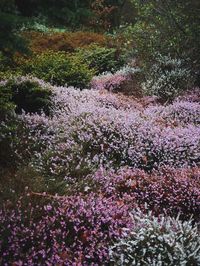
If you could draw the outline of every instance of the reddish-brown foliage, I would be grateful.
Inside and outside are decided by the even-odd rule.
[[[33,32],[28,32],[22,33],[29,42],[29,45],[30,49],[34,52],[40,53],[46,51],[44,50],[62,51],[71,52],[75,51],[75,49],[83,47],[87,47],[93,43],[95,43],[102,46],[106,44],[107,40],[107,38],[102,34],[95,33],[91,32],[76,32],[58,33],[46,34],[38,32],[35,32],[31,31]]]

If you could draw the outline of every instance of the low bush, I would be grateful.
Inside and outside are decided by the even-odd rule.
[[[94,68],[96,70],[96,74],[99,74],[108,71],[114,72],[120,68],[125,62],[125,60],[118,54],[116,49],[114,48],[109,48],[103,47],[96,45],[92,44],[94,45],[91,45],[86,48],[79,49],[77,52],[80,57],[89,64],[90,68]]]
[[[186,90],[192,86],[192,78],[190,70],[185,67],[182,60],[178,59],[174,59],[169,56],[164,56],[158,55],[155,59],[155,63],[149,68],[145,69],[146,75],[146,81],[142,85],[143,90],[146,94],[158,96],[161,100],[166,101],[171,101],[182,92]]]
[[[45,34],[43,33],[31,31],[32,32],[24,32],[23,35],[29,42],[30,48],[33,52],[38,53],[42,53],[47,50],[51,50],[56,52],[61,51],[70,52],[74,52],[77,48],[86,47],[94,43],[104,46],[107,42],[107,40],[105,36],[101,34],[90,32],[85,32],[77,31],[79,32],[53,33]]]
[[[47,86],[41,84],[39,80],[32,78],[33,79],[26,77],[15,77],[17,78],[12,78],[1,82],[0,85],[0,89],[2,96],[0,97],[0,101],[6,98],[8,102],[7,106],[11,106],[15,105],[15,112],[17,113],[21,113],[23,109],[26,112],[32,112],[30,113],[45,111],[43,112],[49,113],[51,104],[51,99],[50,99],[52,94],[51,90]]]
[[[32,135],[31,132],[28,132],[28,129],[25,123],[20,118],[20,116],[13,115],[5,118],[0,124],[0,164],[2,168],[12,168],[16,169],[19,165],[23,165],[29,162],[33,155],[35,150],[38,149],[38,143],[31,139]],[[31,145],[32,149],[30,151],[29,147]]]
[[[44,53],[36,55],[28,60],[25,60],[24,64],[20,67],[25,74],[30,74],[53,84],[60,85],[62,86],[66,84],[69,86],[77,87],[82,89],[86,87],[89,83],[91,79],[94,74],[93,70],[89,69],[88,65],[81,60],[77,57],[73,55],[70,55],[64,52],[56,52],[48,51]]]
[[[36,115],[26,115],[22,116],[23,122],[28,126],[28,130],[33,133],[29,139],[41,147],[44,145],[46,148],[35,153],[34,164],[40,170],[55,180],[70,177],[84,176],[96,170],[100,165],[109,168],[118,168],[126,165],[150,171],[157,169],[163,166],[182,167],[199,165],[200,160],[199,153],[199,145],[200,131],[198,126],[191,122],[197,120],[197,112],[198,106],[194,105],[187,105],[188,111],[180,113],[183,119],[177,119],[175,126],[173,119],[165,122],[165,119],[159,121],[160,114],[152,111],[152,107],[144,111],[140,111],[130,107],[125,108],[117,106],[116,96],[96,90],[87,90],[81,91],[70,88],[53,86],[52,89],[55,96],[52,100],[55,107],[55,115],[49,118]],[[163,112],[176,112],[177,107],[179,111],[179,105],[175,104],[164,108]],[[27,149],[33,154],[32,147],[33,143],[29,141]],[[189,119],[189,124],[185,121]],[[160,108],[161,107],[157,106],[159,112]]]
[[[145,114],[147,115],[151,114],[152,118],[154,119],[156,123],[165,125],[166,126],[172,126],[177,127],[175,126],[181,125],[184,127],[189,125],[189,124],[198,126],[200,123],[200,104],[197,102],[192,102],[192,97],[194,97],[194,100],[198,99],[198,94],[195,95],[197,96],[191,94],[191,95],[187,97],[187,96],[182,99],[173,102],[173,103],[166,106],[151,106],[145,110]]]
[[[0,128],[0,162],[1,166],[6,167],[15,167],[18,162],[24,161],[28,158],[26,151],[27,138],[26,129],[22,121],[20,121],[16,114],[21,114],[23,111],[33,113],[40,113],[44,112],[49,115],[51,110],[52,104],[51,100],[52,92],[47,84],[42,84],[42,82],[34,78],[24,77],[20,77],[16,78],[12,77],[12,78],[0,82],[0,121],[1,119]],[[17,147],[19,147],[22,157],[17,155]],[[24,158],[22,154],[24,154]]]
[[[0,71],[0,81],[2,81],[15,78],[16,77],[22,76],[23,75],[22,71],[15,69],[10,68],[10,69]]]
[[[128,85],[128,83],[132,83],[133,86],[130,90],[130,86],[128,87],[130,95],[134,91],[138,93],[139,91],[138,86],[136,86],[137,81],[136,80],[136,74],[140,73],[139,72],[139,69],[127,66],[123,68],[122,68],[114,73],[108,72],[106,72],[96,76],[94,76],[91,82],[91,88],[99,90],[106,90],[115,92],[120,91],[125,92]]]
[[[154,265],[160,265],[167,266],[180,265],[184,266],[191,265],[199,265],[200,261],[200,251],[199,247],[200,243],[200,237],[197,226],[192,227],[192,221],[182,222],[179,220],[161,216],[157,218],[152,216],[151,213],[144,215],[140,213],[133,213],[134,229],[118,242],[114,244],[110,251],[111,260],[114,265]]]
[[[149,174],[137,169],[121,169],[117,174],[112,172],[103,174],[99,171],[93,176],[93,180],[101,186],[101,192],[108,196],[111,194],[121,195],[122,199],[127,192],[142,209],[147,205],[148,209],[152,210],[154,215],[164,214],[175,217],[179,212],[181,220],[188,220],[192,215],[194,220],[199,221],[200,215],[200,180],[199,182],[200,172],[199,168],[187,169],[178,169],[164,168]]]
[[[81,196],[76,196],[59,198],[43,195],[43,199],[47,199],[45,204],[33,204],[30,197],[28,201],[29,205],[24,206],[23,201],[19,201],[17,205],[12,208],[6,205],[0,209],[0,233],[1,237],[0,244],[0,250],[1,264],[8,264],[41,265],[48,264],[55,265],[60,264],[75,265],[101,265],[109,262],[109,245],[122,236],[122,228],[132,228],[132,222],[129,213],[129,208],[125,205],[119,205],[115,198],[104,198],[95,194],[91,194],[85,197]]]

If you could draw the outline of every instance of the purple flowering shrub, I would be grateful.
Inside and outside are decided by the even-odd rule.
[[[56,199],[52,199],[47,203],[43,207],[39,205],[29,205],[27,209],[19,202],[15,209],[11,209],[7,207],[0,210],[0,233],[1,237],[0,244],[0,260],[2,265],[55,265],[59,264],[66,265],[100,265],[108,263],[109,257],[108,253],[111,242],[116,240],[123,236],[123,228],[132,228],[133,223],[129,214],[130,210],[130,206],[121,203],[114,197],[106,198],[100,195],[99,196],[92,193],[84,197],[80,195]]]
[[[127,80],[127,78],[126,76],[119,73],[111,74],[113,73],[104,73],[106,74],[101,74],[101,76],[94,77],[91,82],[91,87],[94,89],[98,90],[102,90],[107,89],[105,90],[111,91],[117,88],[119,88],[122,83]]]
[[[114,73],[109,72],[105,72],[97,76],[94,76],[90,84],[91,88],[95,90],[105,90],[112,91],[120,88],[125,81],[127,81],[131,80],[133,74],[139,72],[139,69],[127,66],[119,70]]]
[[[178,97],[176,98],[181,101],[184,100],[182,101],[198,102],[199,104],[200,100],[200,89],[199,87],[195,87],[191,90],[189,90],[185,92],[181,95]]]
[[[109,253],[109,248],[113,242],[119,241],[127,230],[134,228],[134,223],[130,216],[130,212],[139,206],[145,213],[147,208],[152,210],[155,216],[165,212],[166,215],[175,216],[179,213],[181,219],[189,219],[192,214],[195,220],[199,221],[200,191],[200,185],[199,181],[200,173],[198,168],[194,169],[183,169],[179,170],[165,169],[149,174],[141,170],[127,168],[119,170],[116,174],[115,171],[108,173],[100,169],[95,175],[91,175],[89,179],[93,179],[93,188],[85,181],[85,193],[81,194],[76,189],[73,196],[57,197],[53,197],[47,194],[37,195],[33,193],[32,197],[44,197],[45,201],[38,202],[37,200],[32,202],[29,197],[29,206],[24,205],[19,201],[17,206],[9,206],[9,203],[0,209],[0,255],[2,265],[8,265],[12,263],[18,265],[54,264],[73,265],[108,265],[110,260]]]
[[[200,123],[200,103],[187,101],[183,101],[175,101],[174,103],[167,106],[151,106],[149,107],[144,111],[146,115],[150,114],[153,119],[158,123],[171,127],[183,126],[184,127],[188,125],[194,125],[198,126]]]
[[[14,148],[17,155],[22,158],[26,158],[24,151],[29,155],[31,165],[38,171],[50,178],[55,180],[59,178],[61,181],[70,177],[82,177],[94,172],[101,166],[108,168],[119,168],[123,166],[128,166],[143,169],[149,171],[165,166],[184,167],[199,165],[200,159],[199,103],[177,102],[167,106],[149,106],[142,108],[138,104],[134,107],[131,105],[120,105],[121,99],[111,94],[93,90],[86,90],[82,91],[71,88],[57,87],[52,86],[54,110],[52,116],[48,117],[43,114],[23,114],[17,118],[24,127],[20,127],[20,133],[15,133],[19,140]]]
[[[192,216],[198,222],[200,218],[200,168],[184,169],[163,168],[158,171],[154,171],[150,174],[138,169],[122,168],[116,173],[113,171],[109,173],[103,171],[99,171],[92,177],[99,185],[99,190],[107,196],[114,195],[120,195],[122,199],[127,194],[132,197],[133,201],[141,207],[145,211],[145,205],[152,210],[155,215],[159,215],[161,213],[172,216],[176,216],[179,212],[181,219],[187,219]]]
[[[161,106],[152,101],[143,99],[141,103],[129,100],[105,90],[79,90],[71,88],[46,85],[43,81],[37,80],[41,86],[49,86],[53,94],[51,115],[23,113],[15,117],[15,124],[10,125],[8,121],[0,125],[0,142],[7,143],[2,150],[9,150],[10,157],[5,157],[4,161],[13,159],[17,164],[17,168],[1,179],[0,196],[5,201],[0,204],[0,264],[7,265],[111,265],[109,252],[109,248],[123,239],[124,233],[134,229],[135,224],[129,214],[138,207],[145,213],[149,208],[157,218],[160,214],[176,217],[178,213],[181,220],[188,220],[192,215],[195,222],[199,222],[200,206],[200,151],[199,102],[180,98],[169,105]],[[8,197],[4,193],[15,195]]]

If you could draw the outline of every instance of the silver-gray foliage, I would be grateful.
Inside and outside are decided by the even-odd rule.
[[[146,75],[146,81],[142,83],[142,88],[145,94],[158,96],[165,100],[172,99],[179,95],[181,92],[186,90],[192,86],[192,76],[190,70],[184,66],[183,60],[179,59],[174,59],[169,56],[165,56],[157,55],[156,61],[149,70]]]
[[[117,266],[135,265],[139,266],[143,265],[160,266],[194,266],[200,265],[200,237],[197,226],[193,226],[191,220],[183,222],[178,219],[163,216],[155,217],[150,213],[145,215],[138,211],[132,215],[135,223],[134,229],[118,242],[113,245],[110,249],[110,257],[113,264]]]

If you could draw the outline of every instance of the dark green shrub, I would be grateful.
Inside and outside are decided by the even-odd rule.
[[[39,112],[43,111],[48,114],[50,110],[51,102],[50,98],[52,94],[51,90],[46,86],[42,86],[42,84],[39,80],[25,77],[19,78],[12,78],[6,81],[2,81],[0,84],[0,102],[5,102],[0,108],[4,108],[5,111],[8,111],[8,109],[15,109],[16,113],[21,113],[22,111],[34,113],[35,112]]]
[[[91,79],[94,74],[93,70],[89,69],[88,65],[79,58],[73,55],[70,55],[64,52],[56,52],[48,51],[44,53],[37,55],[30,59],[26,61],[21,67],[21,68],[26,74],[30,73],[35,76],[46,81],[56,85],[61,85],[61,86],[65,85],[77,87],[82,89],[86,87],[89,83]]]
[[[11,102],[12,95],[10,90],[6,86],[5,87],[3,82],[1,82],[0,85],[0,121],[4,119],[5,117],[6,116],[14,112],[15,106],[13,102]]]
[[[199,44],[200,36],[200,25],[199,21],[200,1],[195,0],[189,1],[180,0],[178,1],[169,0],[165,1],[150,0],[146,1],[140,0],[131,0],[136,10],[136,23],[125,28],[122,28],[124,34],[132,45],[132,49],[133,55],[138,57],[141,65],[151,64],[155,53],[159,52],[161,54],[165,55],[170,54],[176,58],[181,58],[188,61],[188,64],[196,80],[196,84],[199,85],[198,76],[199,78],[200,60],[200,48]]]
[[[116,49],[114,48],[108,48],[99,46],[94,44],[85,49],[79,49],[77,53],[77,55],[89,64],[90,68],[94,68],[98,74],[109,71],[113,72],[117,70],[122,66],[124,65],[125,61],[123,57],[118,54]]]

